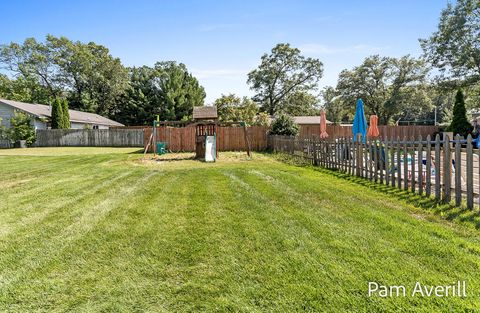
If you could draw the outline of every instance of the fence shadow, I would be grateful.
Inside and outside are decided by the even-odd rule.
[[[469,224],[477,229],[480,229],[480,216],[478,210],[470,210],[463,207],[457,207],[452,203],[446,203],[439,201],[432,197],[422,196],[413,192],[386,185],[373,182],[364,178],[349,175],[334,169],[326,169],[310,165],[309,167],[316,171],[349,181],[349,182],[375,190],[381,193],[396,197],[398,199],[427,211],[435,214],[446,220]],[[298,164],[298,166],[306,166],[302,164]]]

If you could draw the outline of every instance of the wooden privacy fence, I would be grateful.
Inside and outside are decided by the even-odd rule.
[[[120,129],[116,128],[116,129],[62,129],[38,130],[36,132],[36,139],[35,146],[40,147],[73,146],[104,147],[143,147],[143,139],[144,135],[143,129]]]
[[[359,140],[355,143],[352,138],[340,138],[327,140],[307,139],[279,136],[268,136],[269,146],[274,152],[281,152],[300,157],[317,166],[332,169],[336,169],[347,174],[365,178],[378,183],[414,192],[427,197],[433,197],[437,200],[449,203],[454,199],[456,206],[461,206],[463,202],[468,209],[473,209],[475,202],[480,207],[480,154],[478,149],[473,150],[472,137],[468,136],[467,140],[461,140],[458,135],[453,141],[446,134],[442,142],[438,134],[433,141],[429,135],[424,141],[421,136],[416,140],[407,138],[392,140],[385,139],[379,140],[368,140],[364,143]]]
[[[379,133],[390,138],[395,138],[399,137],[402,138],[406,137],[408,138],[421,136],[425,138],[429,135],[434,136],[439,130],[438,126],[403,126],[383,125],[378,127]],[[352,136],[352,126],[334,125],[327,125],[327,132],[331,138],[339,138]],[[299,137],[303,138],[307,138],[318,137],[320,133],[320,129],[319,125],[301,125],[300,128]]]
[[[189,125],[184,127],[176,127],[162,126],[157,128],[157,141],[167,142],[167,150],[174,152],[191,152],[195,151],[195,125]],[[217,128],[217,142],[219,151],[246,151],[246,146],[243,127],[221,126]],[[260,126],[249,126],[247,129],[247,134],[250,144],[250,149],[253,151],[264,151],[267,147],[267,136],[268,128]],[[145,127],[144,132],[143,144],[145,148],[152,133],[152,127]]]

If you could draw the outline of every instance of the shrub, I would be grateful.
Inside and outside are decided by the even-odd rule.
[[[10,141],[14,143],[20,140],[26,140],[27,145],[30,146],[34,143],[36,138],[34,126],[33,128],[32,123],[32,118],[28,115],[22,112],[15,111],[13,116],[10,120],[11,127],[6,131],[7,136]]]
[[[63,119],[63,113],[61,101],[58,97],[53,100],[51,111],[51,128],[54,129],[62,129],[64,124]]]
[[[71,124],[70,123],[69,109],[68,102],[65,98],[61,101],[62,109],[62,129],[70,129]]]
[[[271,126],[271,129],[270,134],[275,135],[291,136],[295,136],[298,134],[299,128],[298,126],[290,116],[286,115],[279,115],[273,122]]]
[[[458,90],[456,95],[455,102],[453,109],[453,116],[452,121],[449,127],[447,127],[447,131],[453,132],[454,135],[459,134],[465,136],[472,131],[472,125],[468,120],[466,115],[466,111],[464,97],[462,90]]]

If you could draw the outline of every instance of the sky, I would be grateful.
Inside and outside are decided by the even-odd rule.
[[[294,1],[271,0],[215,1],[202,0],[192,1],[101,0],[57,1],[20,1],[0,0],[0,11],[2,15],[2,26],[0,30],[0,43],[21,42],[30,36],[42,41],[47,34],[66,37],[84,42],[93,42],[106,46],[114,57],[119,57],[125,66],[153,65],[157,61],[173,60],[184,63],[205,88],[207,95],[206,102],[210,103],[223,94],[235,93],[240,96],[253,96],[247,84],[247,74],[259,65],[261,56],[270,51],[277,43],[288,43],[300,49],[305,56],[317,58],[324,64],[324,73],[319,86],[335,85],[340,71],[361,64],[364,58],[373,54],[396,57],[407,55],[418,56],[422,53],[417,39],[427,37],[436,30],[441,10],[447,6],[448,0],[383,0],[344,1],[340,0]]]

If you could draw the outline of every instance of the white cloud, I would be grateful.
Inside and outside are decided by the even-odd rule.
[[[338,54],[361,53],[378,53],[390,49],[390,46],[376,46],[365,44],[359,44],[351,46],[345,47],[340,47],[330,46],[319,44],[304,44],[299,47],[300,50],[305,53],[316,54]]]

